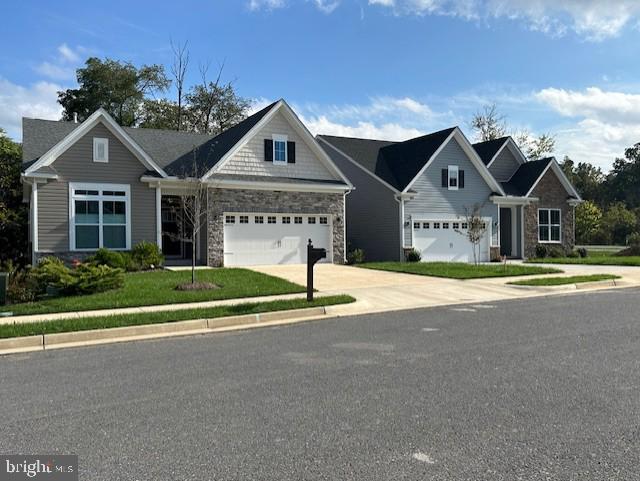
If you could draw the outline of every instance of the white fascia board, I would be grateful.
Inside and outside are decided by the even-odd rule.
[[[403,194],[407,192],[432,163],[445,147],[452,139],[456,139],[461,147],[477,170],[492,190],[503,195],[505,194],[501,186],[489,171],[471,144],[458,127],[456,127],[449,136],[441,145],[418,173],[411,181],[403,191]]]
[[[566,176],[560,167],[555,158],[552,159],[533,185],[527,193],[526,195],[527,197],[531,194],[548,171],[552,169],[556,175],[567,192],[572,196],[576,198],[576,200],[581,201],[582,199],[571,183]]]
[[[334,150],[341,155],[355,166],[371,177],[376,180],[396,194],[401,194],[401,192],[373,173],[363,167],[351,157],[347,154],[332,144],[321,136],[318,136],[317,139],[325,144]]]
[[[262,182],[235,180],[220,180],[212,179],[207,182],[211,187],[215,187],[233,189],[242,189],[259,190],[280,191],[309,192],[332,193],[342,193],[354,190],[353,186],[339,186],[331,184],[298,184],[292,183]]]
[[[539,200],[537,197],[532,197],[510,196],[494,196],[496,195],[488,197],[492,202],[497,205],[526,205]]]
[[[50,174],[34,172],[33,173],[27,174],[21,174],[21,180],[24,181],[28,181],[34,179],[52,180],[56,180],[60,177],[56,174]]]
[[[41,167],[50,165],[61,155],[73,145],[89,131],[99,123],[102,123],[119,140],[148,168],[156,171],[165,178],[167,175],[151,158],[115,121],[104,109],[100,108],[95,112],[64,138],[43,155],[25,171],[25,175],[31,175]]]
[[[502,145],[498,150],[496,153],[486,165],[487,168],[489,168],[504,149],[507,145],[508,143],[508,139],[505,139],[505,140]]]
[[[508,144],[511,151],[516,157],[520,164],[523,164],[527,162],[527,159],[517,144],[510,135],[507,144]]]

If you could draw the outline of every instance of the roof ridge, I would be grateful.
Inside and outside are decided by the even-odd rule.
[[[324,134],[320,134],[316,135],[319,137],[330,138],[336,138],[354,140],[359,140],[375,142],[401,143],[402,141],[392,140],[376,139],[360,137],[343,136]]]

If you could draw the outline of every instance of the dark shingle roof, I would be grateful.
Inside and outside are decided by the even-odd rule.
[[[525,196],[540,177],[549,164],[554,161],[554,158],[545,158],[539,160],[527,162],[521,165],[508,182],[502,182],[501,184],[506,194],[510,196]]]
[[[216,136],[212,135],[154,129],[123,127],[129,136],[162,168],[170,175],[181,175],[185,170],[193,170],[194,151],[199,171],[207,171],[212,167],[254,126],[278,103],[274,102],[231,128]],[[82,124],[70,122],[23,118],[23,168],[25,169],[69,134]]]
[[[489,163],[504,144],[509,138],[508,136],[496,139],[477,143],[473,144],[473,146],[485,165],[488,165]]]
[[[398,190],[404,190],[430,158],[455,129],[455,127],[401,142],[395,142],[365,139],[322,135],[320,137],[346,154],[364,168],[377,176]]]

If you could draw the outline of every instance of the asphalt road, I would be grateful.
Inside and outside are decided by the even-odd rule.
[[[464,480],[640,480],[640,290],[625,290],[494,303],[479,307],[465,306],[427,309],[316,322],[286,327],[0,357],[0,453],[79,454],[82,480]]]

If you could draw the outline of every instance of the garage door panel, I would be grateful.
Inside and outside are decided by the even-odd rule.
[[[306,250],[308,239],[311,239],[315,247],[326,248],[330,259],[331,235],[331,230],[328,216],[295,214],[296,218],[302,217],[302,223],[292,223],[295,215],[283,214],[258,214],[266,221],[268,217],[276,217],[276,223],[255,223],[255,214],[242,214],[225,214],[226,219],[235,216],[235,223],[225,222],[224,231],[224,260],[226,266],[285,264],[299,264],[306,263]],[[249,223],[237,223],[239,216],[249,216]],[[319,217],[327,218],[327,224],[319,224]],[[309,217],[315,218],[315,223],[309,223]],[[287,218],[288,222],[284,224],[283,217]]]
[[[466,262],[473,262],[473,246],[464,233],[461,227],[463,223],[458,219],[446,219],[428,220],[424,218],[414,222],[412,235],[414,248],[420,252],[423,261]],[[489,261],[489,245],[490,233],[488,230],[480,243],[480,262]]]

